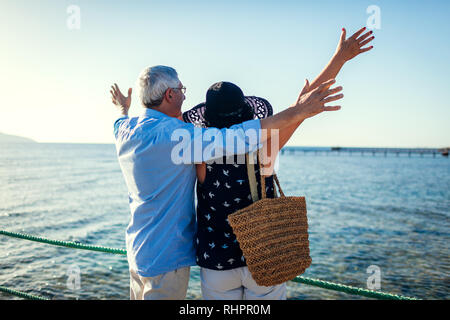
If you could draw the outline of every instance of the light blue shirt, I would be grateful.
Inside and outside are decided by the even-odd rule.
[[[239,154],[256,151],[260,144],[260,120],[253,120],[221,130],[214,128],[195,128],[193,124],[183,122],[152,109],[146,109],[144,114],[139,117],[130,118],[126,117],[119,118],[114,125],[114,132],[119,163],[128,188],[129,203],[131,211],[131,219],[126,231],[127,256],[130,269],[145,277],[151,277],[180,268],[195,265],[194,237],[196,229],[194,195],[194,188],[196,180],[195,162],[207,161],[219,157],[207,153],[208,142],[200,146],[205,153],[203,159],[184,156],[182,163],[173,160],[174,147],[179,149],[181,139],[188,152],[199,147],[198,138],[205,134],[223,134],[218,149],[223,142],[223,152]],[[253,128],[258,134],[256,140],[246,138],[245,131]],[[178,129],[183,129],[191,136],[181,138],[176,135],[174,140],[173,133]],[[225,138],[231,132],[236,139],[236,143],[227,142]]]

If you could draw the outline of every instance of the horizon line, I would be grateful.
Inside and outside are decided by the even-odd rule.
[[[435,147],[437,146],[425,146],[427,147],[419,146],[410,147],[404,146],[356,146],[334,145],[286,145],[282,148],[291,147],[301,147],[326,148],[359,148],[396,149],[437,149],[435,150],[444,149],[450,149],[450,144],[446,146]],[[103,144],[107,145],[108,144],[114,145],[114,142],[78,142],[62,141],[58,141],[50,142],[52,141],[44,142],[36,141],[35,139],[23,136],[0,132],[0,136],[3,135],[8,136],[14,138],[24,139],[30,141],[12,141],[8,142],[6,141],[2,142],[0,138],[0,144],[19,143],[27,143],[50,144]]]
[[[356,146],[334,145],[286,145],[282,148],[357,148],[362,149],[360,148],[379,149],[434,149],[438,150],[443,149],[449,149],[450,151],[450,146],[442,147],[425,147],[417,146],[413,147],[397,146],[398,147],[390,146]],[[0,144],[84,144],[89,145],[87,144],[98,145],[115,145],[115,142],[69,142],[65,141],[57,142],[39,142],[34,140],[29,142],[0,142]]]

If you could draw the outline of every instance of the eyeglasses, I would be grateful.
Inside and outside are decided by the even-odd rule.
[[[176,89],[181,90],[181,91],[184,95],[186,92],[186,87],[182,86],[184,87],[178,88],[179,87],[171,88],[172,89]]]

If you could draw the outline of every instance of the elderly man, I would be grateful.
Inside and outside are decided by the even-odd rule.
[[[211,160],[224,154],[242,154],[254,151],[263,143],[278,137],[270,135],[280,129],[280,139],[283,145],[298,126],[306,119],[325,111],[339,110],[341,106],[324,106],[329,102],[341,99],[343,94],[331,96],[340,91],[341,87],[329,89],[335,83],[333,79],[345,61],[369,49],[361,49],[362,41],[356,41],[356,37],[362,33],[363,28],[346,41],[344,29],[339,47],[332,61],[311,85],[307,84],[296,102],[289,108],[275,115],[262,120],[252,120],[220,130],[215,128],[195,129],[193,124],[181,122],[181,109],[186,90],[174,69],[166,66],[155,66],[144,69],[139,77],[139,99],[145,110],[140,117],[128,118],[128,112],[131,102],[131,89],[128,90],[128,97],[123,96],[116,84],[111,88],[112,100],[121,112],[121,117],[114,123],[114,131],[119,162],[128,188],[131,219],[126,232],[126,239],[130,277],[130,299],[185,299],[189,280],[190,266],[196,264],[194,244],[195,224],[194,189],[196,178],[195,163]],[[188,133],[186,142],[189,151],[200,148],[201,158],[186,156],[181,164],[173,159],[173,151],[179,143],[173,139],[172,135],[175,130],[183,130]],[[199,136],[206,135],[223,138],[218,144],[215,140],[216,157],[206,151],[211,145],[198,144]],[[238,139],[231,146],[226,139],[228,135]],[[245,134],[251,131],[255,132],[257,139],[251,139]],[[260,130],[265,130],[267,134],[260,134]],[[344,57],[343,53],[353,53]]]
[[[162,65],[144,69],[140,77],[140,100],[146,111],[139,117],[130,119],[127,115],[130,104],[131,89],[127,98],[123,97],[116,84],[112,91],[114,103],[118,105],[123,116],[115,122],[114,129],[118,158],[129,192],[129,202],[131,210],[131,220],[126,232],[126,238],[130,277],[130,299],[184,299],[187,291],[190,267],[196,264],[194,245],[195,223],[194,188],[196,177],[194,159],[189,163],[176,164],[171,157],[173,149],[179,141],[172,141],[172,133],[176,130],[182,129],[191,134],[189,140],[193,148],[198,135],[192,124],[185,123],[179,120],[185,90],[174,69]],[[272,117],[261,120],[253,120],[221,130],[221,135],[216,128],[201,129],[201,133],[224,137],[223,143],[215,145],[223,146],[223,153],[241,154],[256,150],[266,137],[270,138],[271,129],[283,129],[298,123],[323,111],[337,110],[339,107],[324,107],[325,102],[341,99],[341,96],[328,97],[338,91],[328,89],[335,81],[328,81],[299,101],[292,107]],[[231,133],[241,141],[228,146],[225,137]],[[255,140],[246,138],[247,130],[254,130],[259,138]],[[208,154],[205,150],[209,145],[201,145],[202,155]],[[268,131],[268,135],[257,134],[262,128]],[[208,161],[214,158],[203,158],[196,161]]]

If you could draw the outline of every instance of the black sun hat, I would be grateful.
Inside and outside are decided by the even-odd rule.
[[[216,127],[220,128],[229,126],[253,119],[263,119],[273,114],[273,109],[269,102],[265,99],[254,96],[245,96],[240,88],[234,84],[229,82],[219,82],[212,85],[208,90],[206,96],[206,102],[202,103],[187,111],[183,115],[183,121],[192,123],[197,126],[202,127]]]

